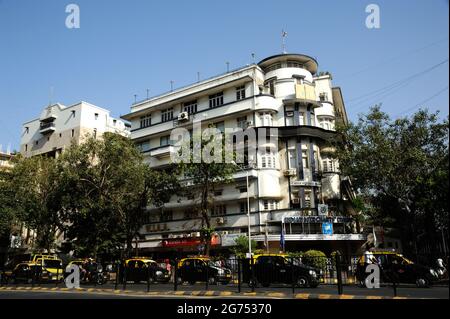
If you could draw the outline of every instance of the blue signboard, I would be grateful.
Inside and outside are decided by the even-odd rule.
[[[322,233],[325,235],[332,235],[333,233],[333,224],[331,223],[322,223]]]

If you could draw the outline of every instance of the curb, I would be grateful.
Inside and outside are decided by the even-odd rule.
[[[45,287],[18,287],[0,287],[0,291],[9,291],[48,292],[74,292],[97,293],[116,295],[163,296],[176,296],[213,297],[237,297],[241,296],[248,297],[267,297],[277,299],[339,299],[344,300],[367,299],[411,299],[406,297],[395,297],[368,295],[370,296],[350,295],[317,294],[299,293],[294,295],[278,292],[266,292],[262,293],[254,292],[245,292],[239,293],[232,291],[214,291],[210,290],[194,291],[142,291],[122,290],[91,288],[72,288],[74,289],[54,287],[53,288]],[[415,300],[419,298],[411,298]]]

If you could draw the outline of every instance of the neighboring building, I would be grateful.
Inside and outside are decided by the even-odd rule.
[[[251,65],[133,104],[130,113],[122,117],[131,122],[131,138],[141,149],[150,166],[162,169],[170,163],[170,154],[173,150],[173,144],[170,140],[171,130],[178,127],[192,128],[195,122],[201,120],[202,128],[212,124],[219,129],[238,127],[247,128],[278,128],[278,135],[274,144],[268,143],[246,167],[250,180],[249,190],[246,186],[246,171],[239,171],[234,175],[235,183],[226,185],[216,192],[214,208],[211,213],[217,242],[212,251],[229,247],[240,234],[247,234],[247,196],[250,197],[251,226],[252,238],[271,251],[280,251],[280,235],[283,225],[285,230],[285,249],[292,251],[304,251],[310,249],[319,249],[328,253],[338,249],[347,254],[355,252],[364,241],[352,216],[356,214],[350,203],[354,195],[350,181],[339,173],[339,166],[332,156],[333,150],[326,141],[335,136],[335,124],[348,122],[341,89],[332,85],[332,76],[328,73],[317,75],[318,63],[314,58],[300,54],[283,54],[266,58],[256,65]],[[156,209],[147,224],[142,228],[139,248],[144,252],[162,252],[166,251],[193,252],[198,250],[201,221],[194,209],[193,199],[174,197],[166,204],[162,213]]]
[[[0,151],[0,170],[12,169],[13,165],[11,161],[14,156],[15,155],[8,152],[6,153]]]
[[[66,148],[70,146],[72,142],[80,143],[88,135],[100,136],[105,132],[115,132],[125,136],[129,136],[129,125],[123,121],[110,117],[110,111],[83,101],[71,106],[65,106],[59,103],[46,107],[42,112],[39,118],[25,123],[23,125],[21,137],[21,147],[20,152],[26,157],[41,155],[56,157]]]
[[[114,132],[129,137],[129,133],[130,125],[123,121],[110,117],[110,111],[83,101],[71,106],[65,106],[58,103],[50,105],[43,110],[39,118],[25,123],[23,125],[21,136],[21,145],[20,152],[25,157],[29,157],[41,155],[43,156],[56,157],[73,143],[79,144],[88,136],[96,136],[100,137],[104,132]],[[20,230],[22,241],[22,246],[27,249],[31,247],[36,234],[33,230],[27,228],[22,225]],[[63,232],[57,233],[57,242],[60,244],[63,240]]]

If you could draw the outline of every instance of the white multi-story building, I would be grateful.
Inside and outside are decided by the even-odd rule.
[[[129,136],[129,125],[123,121],[110,117],[110,111],[86,102],[82,102],[69,106],[65,106],[59,103],[46,107],[42,112],[39,118],[27,122],[23,124],[21,136],[21,154],[26,157],[41,155],[56,157],[66,148],[70,146],[72,142],[79,143],[88,135],[95,136],[100,136],[105,132],[114,132],[125,136]]]
[[[14,156],[14,154],[12,154],[9,152],[4,152],[0,151],[0,170],[8,170],[12,168],[13,166],[12,162],[11,161]]]
[[[335,134],[335,124],[348,122],[340,88],[332,86],[332,76],[328,73],[317,73],[318,63],[314,58],[300,54],[282,54],[267,58],[256,64],[251,65],[133,104],[130,113],[122,117],[131,122],[131,138],[140,148],[150,166],[164,170],[171,162],[170,154],[175,149],[169,135],[173,129],[183,127],[190,130],[198,120],[203,128],[211,124],[220,130],[238,127],[276,129],[276,139],[268,142],[259,149],[256,158],[250,158],[251,163],[234,175],[234,183],[225,185],[215,193],[214,207],[211,211],[212,222],[216,232],[214,249],[230,248],[237,236],[248,233],[247,196],[250,200],[250,218],[252,238],[271,251],[280,251],[280,232],[284,228],[285,250],[296,251],[311,249],[319,249],[329,252],[339,249],[346,253],[352,253],[361,245],[363,238],[352,216],[358,212],[353,212],[350,202],[353,195],[350,181],[339,173],[339,165],[332,155],[333,149],[328,142]],[[141,230],[139,248],[149,251],[196,251],[201,221],[192,199],[174,196],[161,212],[155,209],[148,222]],[[249,188],[245,187],[247,172],[249,176]]]

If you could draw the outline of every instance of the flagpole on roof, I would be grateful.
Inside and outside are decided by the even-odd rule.
[[[287,32],[284,31],[284,28],[282,31],[282,53],[284,54],[288,53],[286,51],[285,39],[287,36]]]

